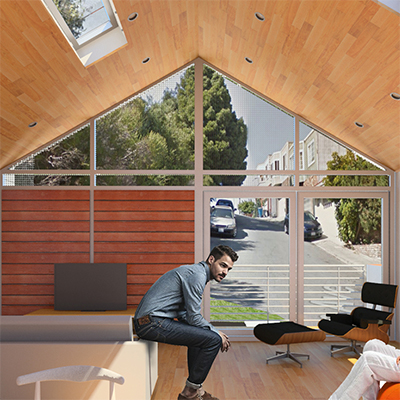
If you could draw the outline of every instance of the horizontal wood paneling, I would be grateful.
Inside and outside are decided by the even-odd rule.
[[[194,229],[194,225],[193,221],[161,221],[163,220],[155,221],[145,221],[141,220],[139,221],[95,221],[95,231],[112,232],[116,231],[129,232],[135,231],[136,232],[151,232],[155,231],[160,232],[179,232],[183,231],[192,232]],[[162,215],[159,216],[162,218]]]
[[[138,304],[141,298],[155,281],[165,272],[180,265],[194,263],[194,191],[124,191],[96,191],[94,204],[94,240],[95,262],[126,262],[128,266],[128,306],[134,306]]]
[[[75,201],[66,200],[68,201],[60,200],[31,200],[33,201],[25,200],[16,200],[12,201],[12,204],[5,199],[4,200],[3,211],[12,211],[18,209],[25,211],[56,211],[60,210],[67,211],[89,211],[89,203],[81,200]]]
[[[6,218],[12,221],[40,221],[45,219],[55,221],[81,221],[79,220],[87,221],[89,218],[89,212],[65,212],[57,211],[59,212],[45,211],[37,211],[34,213],[27,211],[9,211],[5,218]],[[3,218],[4,222],[7,220]]]
[[[113,201],[107,200],[98,200],[96,203],[96,211],[103,211],[118,210],[118,212],[125,211],[135,211],[139,210],[142,212],[154,211],[159,212],[165,212],[176,211],[176,206],[177,201],[151,200],[131,200],[133,201],[125,200],[122,201],[118,200]],[[179,202],[179,209],[182,211],[189,211],[193,210],[193,201],[183,200]]]
[[[90,262],[90,194],[88,190],[61,190],[53,191],[45,190],[11,190],[3,191],[2,210],[2,290],[3,314],[17,315],[48,307],[54,307],[54,264],[65,262],[75,263],[82,262]],[[117,262],[128,263],[128,306],[134,306],[138,304],[143,295],[158,278],[167,271],[180,265],[194,263],[194,191],[148,191],[94,190],[94,249],[94,262],[113,263]]]
[[[107,200],[116,201],[126,201],[130,202],[135,201],[144,201],[148,202],[159,201],[168,201],[172,202],[179,201],[186,201],[193,202],[194,198],[193,191],[184,191],[186,190],[178,191],[148,190],[138,191],[116,190],[99,190],[95,192],[95,201],[103,201]]]
[[[174,265],[177,261],[180,265],[185,264],[193,263],[193,254],[189,253],[188,254],[172,253],[147,253],[137,254],[132,252],[128,253],[119,253],[115,252],[111,253],[97,252],[95,255],[95,262],[100,262],[111,263],[115,262],[120,263],[124,262],[133,263],[139,263],[144,262],[148,263],[161,264],[165,267],[164,272],[170,269],[169,266]],[[154,247],[154,251],[156,251],[158,247]]]
[[[30,275],[49,274],[53,274],[54,270],[54,264],[37,264],[33,265],[29,264],[24,264],[12,263],[10,264],[2,263],[3,280],[5,275],[19,274],[26,275],[24,274]]]
[[[95,243],[94,249],[96,253],[102,252],[123,253],[127,253],[144,254],[149,255],[155,251],[165,253],[191,253],[193,250],[193,243],[185,242],[173,242],[167,241],[165,237],[163,242],[133,242],[135,243],[127,242],[120,243],[118,242],[114,242],[105,243],[107,242]]]
[[[2,313],[14,315],[24,314],[39,308],[54,306],[54,264],[64,262],[90,262],[90,194],[88,190],[43,190],[18,190],[2,191]]]
[[[70,242],[76,241],[77,242],[88,242],[90,238],[89,232],[65,232],[58,232],[52,231],[44,232],[42,231],[35,236],[36,242],[59,242],[63,241]],[[27,242],[32,238],[32,234],[29,232],[3,232],[3,242]]]
[[[53,221],[49,220],[35,221],[3,221],[3,229],[7,232],[14,232],[12,231],[20,232],[23,230],[31,232],[38,232],[38,237],[40,234],[39,232],[76,232],[83,231],[87,229],[87,221],[89,218],[85,221]]]
[[[132,241],[145,241],[150,242],[154,241],[156,242],[160,241],[165,240],[165,233],[163,232],[102,232],[96,231],[96,239],[101,242],[110,241],[117,242]],[[187,232],[168,232],[168,239],[171,241],[183,241],[194,242],[194,231],[189,231]]]
[[[19,253],[3,253],[3,258],[4,262],[8,263],[12,263],[13,261],[17,263],[30,263],[34,264],[41,263],[50,263],[54,265],[54,263],[64,263],[69,262],[74,263],[85,262],[89,262],[89,243],[87,243],[87,249],[86,253],[69,253],[71,252],[63,253],[24,253],[22,247]]]
[[[2,277],[2,283],[5,284],[53,284],[54,280],[53,274],[47,274],[49,275],[41,274],[31,274],[33,275],[25,274],[7,274]]]
[[[54,307],[54,296],[33,296],[25,295],[15,296],[9,295],[11,296],[5,296],[5,299],[11,303],[9,304],[12,304],[17,306],[34,307],[32,306],[24,306],[27,304],[36,304],[39,302],[43,304],[45,306],[52,306],[53,309]],[[5,306],[7,307],[11,309],[11,306]]]
[[[81,201],[90,199],[90,192],[87,190],[79,190],[75,191],[67,190],[8,190],[2,192],[2,196],[3,200],[8,200],[12,201],[21,200],[32,202],[32,201],[43,200],[48,201],[52,200],[63,201]]]
[[[160,210],[155,212],[148,212],[144,213],[143,211],[125,212],[121,211],[115,214],[115,211],[109,212],[105,211],[101,212],[96,212],[95,217],[96,221],[106,221],[110,220],[117,221],[125,221],[129,220],[142,221],[160,221],[160,211],[162,214],[162,220],[166,221],[187,220],[192,220],[194,217],[194,213],[190,211],[180,211],[180,212]]]
[[[83,242],[65,242],[25,242],[23,246],[23,251],[30,253],[70,253],[83,253],[88,250],[87,243]],[[18,253],[21,249],[21,243],[11,242],[4,242],[3,248],[3,252],[8,253]]]

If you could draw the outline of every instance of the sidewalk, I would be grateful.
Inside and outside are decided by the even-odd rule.
[[[381,264],[381,259],[377,257],[373,257],[363,254],[359,254],[352,250],[344,246],[343,242],[339,241],[338,239],[334,241],[327,238],[313,241],[312,243],[319,247],[328,253],[331,254],[343,262],[347,264],[361,264],[370,265]]]

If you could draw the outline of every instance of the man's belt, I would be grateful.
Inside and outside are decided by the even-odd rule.
[[[150,317],[149,315],[146,315],[142,317],[137,319],[138,320],[136,320],[139,326],[147,324],[151,322]]]

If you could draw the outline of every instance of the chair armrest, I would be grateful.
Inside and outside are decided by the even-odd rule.
[[[367,326],[371,324],[386,325],[390,325],[391,323],[391,321],[390,320],[374,319],[361,319],[360,322],[360,327],[363,328],[363,329],[369,327]]]
[[[348,325],[352,325],[353,323],[353,319],[351,315],[349,314],[326,314],[328,318],[329,316],[331,320],[331,321],[336,322],[342,323]]]

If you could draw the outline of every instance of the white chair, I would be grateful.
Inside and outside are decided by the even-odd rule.
[[[24,375],[19,376],[16,381],[19,386],[32,383],[35,383],[35,391],[34,400],[40,400],[40,383],[44,381],[65,381],[84,382],[94,380],[108,380],[110,383],[109,396],[109,400],[116,400],[114,388],[115,383],[122,385],[124,382],[123,376],[107,369],[93,366],[77,365],[68,366],[44,370]]]

